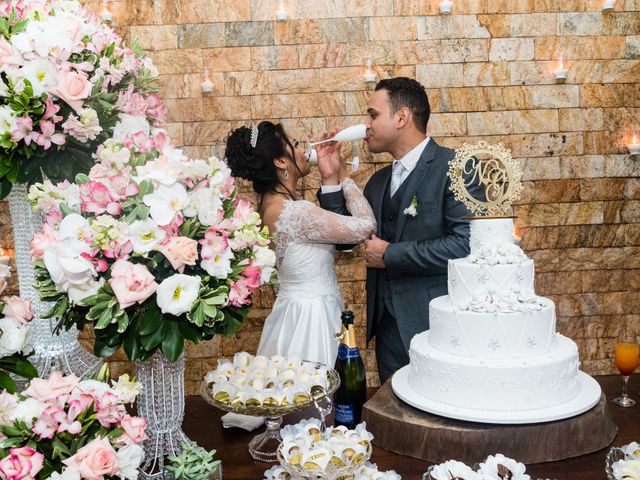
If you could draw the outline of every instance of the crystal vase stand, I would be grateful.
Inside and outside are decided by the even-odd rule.
[[[32,237],[42,224],[42,218],[40,214],[33,211],[27,198],[27,186],[23,184],[15,184],[8,197],[13,227],[15,258],[21,298],[32,302],[35,315],[32,324],[33,331],[32,344],[34,352],[30,359],[31,363],[37,368],[40,377],[48,377],[52,370],[56,370],[81,377],[98,371],[102,364],[102,360],[96,357],[82,347],[77,341],[77,329],[63,330],[57,336],[53,332],[56,320],[41,317],[53,307],[53,303],[40,301],[39,295],[34,286],[35,282],[35,274],[30,254],[30,245]]]
[[[136,362],[137,379],[143,385],[143,390],[138,399],[138,415],[146,418],[148,422],[147,434],[149,438],[145,443],[145,459],[140,468],[141,477],[145,479],[163,479],[163,469],[166,456],[175,456],[180,454],[182,444],[191,442],[181,429],[184,416],[185,403],[184,386],[184,373],[185,369],[184,352],[175,363],[170,361],[161,353],[157,352],[146,362]]]

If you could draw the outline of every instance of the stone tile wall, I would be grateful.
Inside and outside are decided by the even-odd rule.
[[[253,120],[278,119],[298,138],[361,121],[372,88],[361,79],[369,56],[380,78],[406,74],[427,86],[433,112],[428,131],[438,142],[451,147],[480,140],[504,143],[524,165],[525,194],[515,208],[526,252],[537,262],[537,292],[553,299],[557,304],[558,330],[578,342],[583,370],[593,374],[615,373],[611,358],[616,332],[624,323],[640,328],[640,159],[628,156],[625,147],[634,131],[640,136],[640,0],[617,0],[614,12],[602,13],[600,0],[455,0],[452,16],[438,15],[438,0],[283,0],[291,19],[275,21],[279,0],[123,0],[110,2],[118,30],[147,49],[161,72],[161,94],[170,108],[169,131],[188,154],[195,156],[221,155],[228,130]],[[187,391],[194,392],[204,373],[216,364],[217,358],[241,350],[254,351],[275,294],[266,288],[256,301],[243,331],[235,338],[218,338],[201,346],[188,346]],[[363,325],[365,266],[358,252],[337,255],[337,270],[346,304],[356,312],[358,325]],[[390,162],[387,156],[372,155],[361,148],[362,167],[354,176],[361,186],[375,170]],[[5,247],[12,244],[7,206],[0,203],[0,237]],[[312,200],[319,181],[314,172],[301,183],[301,194]],[[378,384],[372,348],[363,349],[371,386]],[[561,57],[569,75],[565,84],[555,84],[554,72]],[[214,86],[213,94],[201,94],[200,87],[205,67]],[[121,355],[112,360],[117,370],[129,368]],[[364,347],[363,327],[359,333],[360,346]],[[98,10],[102,2],[86,1]]]

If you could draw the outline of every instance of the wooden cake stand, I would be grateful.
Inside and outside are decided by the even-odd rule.
[[[455,459],[471,465],[484,460],[487,456],[499,453],[523,463],[537,463],[575,457],[602,449],[611,444],[618,430],[611,417],[604,393],[593,409],[571,418],[544,423],[512,425],[477,423],[445,418],[419,410],[405,403],[394,394],[389,379],[363,407],[363,418],[367,423],[367,430],[374,434],[374,445],[397,453],[435,463],[440,463],[450,459]]]

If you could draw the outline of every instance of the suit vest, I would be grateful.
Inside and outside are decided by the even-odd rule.
[[[381,212],[381,238],[388,242],[393,242],[395,236],[397,224],[399,216],[403,214],[400,210],[401,204],[400,205],[405,190],[413,171],[412,171],[398,188],[392,198],[390,195],[390,182],[388,182],[385,189]]]

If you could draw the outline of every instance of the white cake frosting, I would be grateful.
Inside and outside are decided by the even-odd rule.
[[[471,252],[468,257],[449,261],[449,294],[432,300],[430,304],[430,330],[415,336],[411,342],[409,383],[414,390],[432,400],[455,407],[489,411],[528,411],[557,406],[576,397],[580,391],[578,379],[578,350],[574,342],[556,332],[555,305],[551,300],[534,295],[534,264],[514,242],[512,218],[472,219],[471,226]]]

